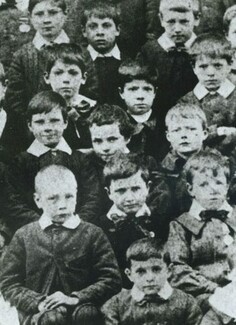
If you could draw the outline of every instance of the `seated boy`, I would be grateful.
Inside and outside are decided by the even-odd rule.
[[[235,126],[236,112],[236,91],[235,87],[228,79],[232,57],[232,53],[230,44],[223,36],[215,34],[201,34],[194,42],[191,48],[191,54],[195,73],[199,81],[195,88],[191,92],[181,99],[183,101],[200,105],[206,115],[209,127],[209,136],[207,140],[208,145],[219,150],[225,155],[229,155],[235,146],[236,140],[236,130]]]
[[[229,165],[226,157],[221,156],[220,152],[209,152],[205,151],[194,155],[188,161],[185,166],[186,181],[189,193],[193,199],[192,204],[188,212],[183,214],[178,218],[170,223],[170,229],[168,241],[172,266],[172,275],[171,282],[173,286],[181,289],[197,298],[204,312],[209,308],[208,299],[218,287],[222,287],[230,282],[228,275],[230,269],[228,261],[230,253],[236,249],[236,210],[227,203],[227,194],[229,187]]]
[[[96,103],[96,101],[84,96],[79,93],[82,85],[85,83],[87,73],[85,70],[90,67],[86,66],[84,59],[81,55],[81,48],[73,44],[60,44],[51,49],[44,76],[45,81],[52,89],[54,91],[60,94],[66,100],[69,119],[68,126],[64,134],[66,140],[72,149],[91,148],[91,140],[87,120]]]
[[[99,219],[98,225],[105,231],[111,243],[122,271],[125,267],[125,253],[130,244],[134,241],[141,238],[146,237],[150,238],[156,236],[167,240],[168,232],[168,222],[166,214],[161,206],[157,209],[152,210],[147,200],[151,183],[148,169],[143,160],[138,156],[134,154],[121,154],[113,157],[104,167],[104,174],[106,189],[109,197],[113,204],[109,211]]]
[[[125,272],[133,284],[132,290],[124,289],[119,293],[106,302],[102,309],[105,316],[105,325],[126,325],[156,324],[177,325],[195,325],[199,324],[202,316],[200,309],[193,297],[177,289],[173,289],[168,282],[169,270],[168,272],[169,257],[160,241],[156,241],[145,238],[138,240],[131,244],[126,253],[127,265]]]
[[[21,226],[37,219],[39,211],[36,206],[32,196],[34,189],[34,179],[38,171],[43,167],[52,164],[60,164],[72,170],[79,185],[77,210],[82,218],[89,220],[96,216],[97,209],[99,209],[98,186],[95,175],[95,172],[88,161],[84,161],[83,154],[77,151],[72,151],[62,136],[67,124],[67,108],[66,103],[62,96],[52,91],[45,91],[34,96],[29,105],[27,112],[27,116],[29,128],[34,135],[35,139],[28,149],[15,157],[9,167],[9,180],[18,195],[13,194],[9,197],[13,200],[11,215],[16,215],[11,221],[12,230],[16,230]]]
[[[6,107],[9,119],[7,143],[8,147],[15,153],[25,150],[31,141],[27,132],[27,123],[25,117],[25,112],[31,98],[41,89],[43,78],[45,59],[48,53],[43,49],[53,43],[69,43],[69,39],[63,29],[66,18],[66,2],[63,0],[30,0],[28,7],[30,15],[30,20],[36,32],[35,36],[31,42],[26,44],[14,54],[13,60],[9,69],[8,77],[9,81],[6,96]]]
[[[120,276],[114,254],[103,232],[93,225],[82,221],[79,216],[75,214],[75,210],[77,198],[77,182],[72,172],[63,166],[57,165],[51,165],[40,170],[35,179],[35,191],[34,198],[37,205],[43,212],[39,220],[23,227],[16,233],[8,248],[1,265],[1,278],[0,283],[1,291],[5,299],[15,306],[19,312],[20,324],[39,324],[43,325],[50,324],[60,325],[77,324],[101,324],[98,307],[120,290]]]
[[[183,167],[190,157],[203,149],[204,142],[208,135],[207,128],[206,117],[203,111],[197,105],[182,103],[176,105],[168,111],[165,121],[167,130],[166,133],[166,137],[170,144],[170,151],[162,161],[162,170],[165,176],[166,181],[171,191],[171,203],[172,207],[171,216],[171,220],[178,216],[183,212],[188,211],[191,204],[191,199],[188,194],[185,183],[182,176]]]
[[[120,13],[117,7],[112,4],[99,2],[95,2],[85,10],[81,21],[82,23],[83,35],[87,40],[88,46],[84,54],[86,58],[89,58],[91,64],[94,68],[94,72],[98,80],[97,99],[99,103],[120,104],[120,99],[118,91],[118,69],[121,62],[122,56],[117,44],[117,38],[120,33]],[[88,79],[90,79],[90,75],[88,73]]]

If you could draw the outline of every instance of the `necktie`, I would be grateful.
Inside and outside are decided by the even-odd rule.
[[[179,46],[174,46],[169,48],[168,51],[169,52],[173,52],[171,53],[177,52],[182,53],[186,53],[188,52],[187,48],[183,45],[177,45]]]
[[[205,210],[200,213],[201,220],[206,222],[209,221],[213,218],[218,219],[224,222],[226,220],[228,213],[228,211],[222,210]]]
[[[143,299],[137,304],[142,305],[143,305],[147,303],[164,303],[166,300],[159,295],[157,294],[153,294],[151,295],[145,295]]]

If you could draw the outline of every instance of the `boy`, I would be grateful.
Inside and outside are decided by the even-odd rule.
[[[171,147],[170,151],[162,161],[162,170],[172,195],[171,201],[172,207],[171,219],[173,219],[189,209],[191,203],[191,199],[188,194],[182,175],[183,168],[185,164],[192,155],[204,149],[203,146],[208,134],[207,127],[206,117],[203,111],[197,105],[181,103],[176,105],[168,111],[165,121],[167,130],[166,135]]]
[[[97,2],[92,4],[89,8],[85,10],[82,19],[83,36],[87,39],[88,45],[84,56],[90,60],[90,64],[94,67],[96,76],[98,79],[98,89],[97,98],[99,103],[120,104],[120,98],[118,92],[118,69],[121,62],[122,55],[117,45],[117,38],[120,33],[120,12],[113,4]]]
[[[14,54],[14,57],[10,67],[8,76],[9,80],[6,96],[6,107],[9,119],[7,144],[14,154],[26,149],[30,142],[29,136],[27,132],[27,123],[25,117],[25,111],[31,98],[42,88],[44,66],[47,54],[45,47],[54,43],[69,43],[69,39],[63,28],[66,18],[66,2],[63,0],[30,0],[28,8],[30,15],[30,20],[36,32],[35,36],[31,42],[26,44]]]
[[[230,282],[228,275],[230,270],[228,259],[236,247],[236,212],[227,202],[227,194],[229,187],[229,165],[226,157],[221,156],[219,152],[212,152],[202,151],[190,158],[186,164],[185,169],[186,179],[188,191],[193,199],[192,204],[188,212],[183,214],[177,219],[171,222],[168,243],[170,250],[170,254],[172,265],[172,275],[171,282],[174,287],[180,288],[196,297],[201,306],[202,310],[206,312],[209,308],[208,299],[214,292],[216,288],[224,286]]]
[[[206,115],[209,127],[209,136],[207,140],[207,144],[219,150],[225,155],[229,155],[235,146],[236,136],[235,120],[236,116],[236,93],[235,86],[227,79],[230,72],[230,66],[232,58],[232,52],[230,46],[230,44],[223,36],[215,34],[201,34],[195,41],[191,48],[191,54],[193,63],[194,71],[199,81],[194,90],[181,99],[188,103],[193,103],[201,106]]]
[[[5,299],[18,309],[21,324],[72,324],[102,324],[97,308],[120,289],[120,277],[116,262],[111,248],[103,233],[96,227],[81,220],[75,212],[77,193],[77,182],[72,172],[63,166],[52,165],[46,167],[39,171],[35,179],[35,190],[34,199],[37,205],[43,212],[39,220],[20,229],[15,235],[3,259],[1,267],[1,291]]]
[[[97,102],[80,94],[81,85],[85,84],[87,73],[86,69],[90,69],[88,65],[85,67],[84,59],[81,55],[81,49],[77,46],[73,44],[59,44],[53,48],[50,52],[46,67],[46,71],[44,75],[45,82],[56,92],[63,96],[66,101],[67,105],[69,120],[68,126],[64,135],[66,140],[73,149],[91,148],[91,142],[87,120],[96,103]],[[92,88],[88,86],[86,90],[92,92]]]
[[[131,243],[138,239],[146,237],[150,238],[156,236],[166,239],[168,234],[168,221],[160,206],[159,209],[152,211],[147,200],[151,183],[148,169],[144,161],[139,156],[130,154],[121,154],[113,157],[104,167],[104,174],[106,189],[109,197],[113,204],[109,211],[99,219],[99,224],[107,235],[111,243],[117,258],[121,270],[124,270],[126,264],[125,259],[125,252]],[[124,283],[126,287],[129,284]]]
[[[102,309],[105,316],[105,325],[121,325],[125,324],[130,325],[157,324],[164,325],[188,325],[192,324],[196,325],[200,323],[201,317],[201,312],[194,298],[177,289],[173,289],[168,282],[169,271],[168,270],[169,258],[161,242],[144,238],[136,241],[128,248],[126,255],[127,265],[125,272],[133,284],[133,288],[129,290],[124,289],[118,294],[105,303]]]
[[[31,99],[27,112],[28,125],[35,138],[35,139],[28,149],[15,157],[9,167],[9,180],[18,195],[14,195],[14,193],[10,196],[11,200],[15,201],[12,205],[12,213],[15,217],[11,222],[11,226],[14,231],[23,225],[38,219],[38,215],[39,211],[36,206],[32,196],[34,187],[34,179],[38,171],[43,167],[52,164],[59,164],[71,169],[75,176],[79,185],[78,192],[78,200],[77,211],[79,210],[80,216],[88,220],[92,220],[96,215],[97,209],[99,209],[98,186],[95,176],[95,172],[89,163],[84,161],[83,154],[77,151],[72,151],[62,136],[67,124],[67,108],[65,100],[57,93],[50,91],[46,91],[38,94]]]

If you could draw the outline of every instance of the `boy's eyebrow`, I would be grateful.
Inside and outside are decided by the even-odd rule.
[[[115,192],[124,191],[128,188],[125,187],[119,187],[115,189]]]

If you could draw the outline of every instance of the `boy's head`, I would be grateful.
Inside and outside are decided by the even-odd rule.
[[[5,71],[3,66],[1,62],[0,63],[0,104],[1,106],[3,99],[4,101],[5,96],[6,86],[6,80]]]
[[[78,95],[81,84],[84,84],[86,77],[85,66],[83,58],[81,54],[81,48],[74,44],[56,44],[49,52],[48,59],[46,67],[46,71],[44,77],[46,83],[50,85],[53,91],[57,92],[64,97],[67,102],[68,102]]]
[[[27,113],[28,126],[30,130],[38,141],[46,146],[53,148],[56,147],[63,135],[63,133],[67,126],[67,108],[66,103],[62,96],[52,91],[44,91],[35,95],[30,102],[28,106]]]
[[[232,5],[234,6],[229,7],[226,11],[223,18],[224,28],[227,40],[231,43],[231,46],[234,50],[236,47],[236,5]]]
[[[48,41],[54,41],[58,37],[62,30],[66,19],[66,0],[30,0],[28,8],[30,15],[30,19],[32,24],[34,28],[42,37]]]
[[[216,91],[226,79],[228,77],[230,70],[230,66],[232,58],[232,51],[229,43],[223,35],[217,34],[206,33],[199,36],[197,38],[194,42],[191,48],[191,54],[193,65],[194,72],[198,78],[199,82],[207,89],[210,91]]]
[[[155,96],[156,92],[157,80],[157,75],[149,67],[140,65],[137,61],[134,61],[129,59],[129,60],[123,62],[119,68],[119,82],[120,86],[119,89],[121,98],[123,99],[127,107],[128,112],[133,115],[140,115],[144,114],[150,110],[152,106]]]
[[[207,125],[205,113],[203,111],[199,106],[188,103],[182,103],[178,104],[169,110],[166,116],[165,121],[167,129],[166,134],[167,140],[169,141],[174,152],[181,156],[188,156],[195,152],[199,151],[203,147],[203,142],[207,137],[208,134],[207,129]]]
[[[104,170],[105,183],[107,188],[109,198],[111,199],[116,207],[128,215],[132,214],[136,214],[142,207],[146,202],[147,197],[149,192],[149,172],[147,168],[140,157],[136,155],[132,154],[120,154],[115,156],[105,165]]]
[[[227,197],[227,193],[229,188],[229,180],[230,176],[229,163],[226,157],[223,157],[219,152],[215,151],[202,151],[192,156],[187,162],[184,168],[189,194],[204,208],[210,210],[216,210],[220,208]]]
[[[85,9],[84,13],[82,17],[82,22],[83,34],[86,39],[91,46],[98,52],[102,54],[105,54],[111,51],[116,43],[116,40],[120,33],[120,13],[118,7],[108,3],[100,2],[95,2],[92,6]]]
[[[118,106],[105,104],[95,107],[97,108],[93,111],[88,120],[92,143],[94,151],[98,157],[99,157],[104,161],[108,161],[118,152],[127,152],[127,145],[129,142],[133,132],[133,126],[130,124],[129,119],[126,113],[123,109]]]
[[[195,24],[194,12],[194,8],[192,0],[161,0],[160,5],[159,11],[159,15],[162,27],[164,28],[167,35],[173,42],[177,45],[183,44],[191,38]]]
[[[169,274],[168,269],[168,265],[170,261],[168,253],[165,250],[164,246],[162,242],[157,240],[144,238],[136,241],[128,248],[126,255],[127,263],[127,267],[125,271],[126,275],[129,277],[130,281],[134,283],[134,286],[146,295],[151,295],[156,294],[162,289],[166,282],[168,278]]]
[[[36,176],[35,181],[35,191],[34,198],[38,208],[42,209],[44,214],[54,223],[61,224],[63,223],[74,214],[76,206],[77,196],[77,183],[74,174],[70,170],[63,166],[57,165],[50,165],[40,170]]]

